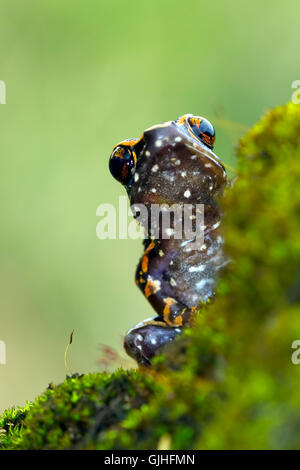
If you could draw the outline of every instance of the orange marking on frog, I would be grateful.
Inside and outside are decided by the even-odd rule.
[[[155,246],[155,243],[152,241],[149,245],[145,252],[144,256],[143,256],[141,264],[142,270],[145,274],[146,273],[148,269],[149,259],[147,255]]]
[[[165,320],[167,324],[172,325],[181,326],[182,324],[182,319],[181,315],[177,315],[172,322],[170,319],[171,310],[170,309],[171,305],[175,304],[178,302],[176,300],[170,297],[166,298],[165,297],[164,301],[166,304],[163,311],[164,320]]]
[[[151,251],[155,246],[155,244],[153,240],[149,245],[145,252],[146,254],[150,252],[148,251]]]
[[[146,273],[148,269],[149,259],[147,255],[144,255],[142,259],[141,268],[142,266],[142,270],[145,274]]]
[[[146,297],[147,299],[150,295],[154,294],[160,290],[160,286],[161,282],[157,280],[152,280],[150,277],[147,281],[144,291]]]

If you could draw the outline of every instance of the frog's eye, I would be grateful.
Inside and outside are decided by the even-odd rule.
[[[215,131],[213,126],[207,119],[199,117],[190,117],[188,120],[191,129],[194,135],[200,140],[207,146],[211,149],[213,149],[214,144],[215,140]]]
[[[111,173],[114,178],[126,186],[130,184],[132,180],[135,170],[136,158],[135,154],[133,150],[127,146],[117,146],[114,150],[110,158],[109,163],[109,168]]]

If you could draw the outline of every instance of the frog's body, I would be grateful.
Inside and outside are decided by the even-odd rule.
[[[204,210],[204,224],[201,228],[203,235],[201,245],[195,243],[195,238],[187,239],[166,238],[163,228],[159,226],[158,237],[151,237],[153,226],[144,224],[148,237],[145,241],[145,251],[136,270],[136,282],[157,313],[157,317],[144,321],[129,331],[125,339],[125,350],[140,363],[149,364],[157,349],[180,334],[183,326],[189,323],[193,311],[200,303],[213,297],[215,281],[218,270],[227,262],[222,251],[223,241],[219,231],[220,215],[216,199],[222,192],[227,181],[225,170],[220,160],[212,151],[214,139],[214,131],[212,125],[203,118],[185,115],[175,121],[164,123],[146,130],[141,138],[122,142],[115,147],[110,160],[110,168],[113,175],[126,186],[131,205],[144,204],[150,216],[152,204],[178,205],[182,208],[185,203],[196,212],[202,203]],[[199,230],[196,224],[197,220],[193,214],[193,230]]]

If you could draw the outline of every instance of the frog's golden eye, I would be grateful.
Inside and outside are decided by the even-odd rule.
[[[112,175],[116,180],[127,186],[131,184],[135,170],[136,160],[135,152],[128,146],[124,146],[120,145],[115,148],[112,153],[109,162],[109,168]]]
[[[191,129],[194,135],[200,140],[207,146],[211,149],[213,149],[214,144],[215,140],[215,131],[213,125],[207,119],[200,117],[190,117],[188,120]]]

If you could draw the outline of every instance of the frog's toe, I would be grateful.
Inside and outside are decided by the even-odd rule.
[[[151,365],[151,360],[155,355],[157,350],[163,346],[176,338],[176,336],[182,332],[182,328],[172,327],[165,324],[161,321],[152,320],[151,322],[145,322],[144,324],[140,324],[136,327],[130,330],[126,336],[124,342],[124,347],[128,355],[135,359],[139,364],[147,366]]]

